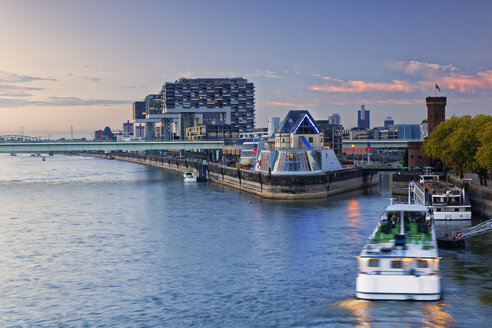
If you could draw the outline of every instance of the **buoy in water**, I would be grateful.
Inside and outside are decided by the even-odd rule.
[[[248,201],[248,203],[252,203],[252,201]]]
[[[209,192],[210,192],[210,190],[206,191]]]

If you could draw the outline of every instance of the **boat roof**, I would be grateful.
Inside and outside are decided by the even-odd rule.
[[[401,211],[414,211],[420,212],[424,211],[427,212],[427,208],[425,205],[417,204],[408,204],[404,203],[406,204],[392,204],[388,206],[387,205],[386,211],[394,211],[392,212]]]
[[[361,257],[367,257],[390,258],[396,257],[417,258],[438,258],[438,251],[437,246],[433,242],[425,247],[421,246],[423,245],[406,244],[405,248],[399,247],[394,247],[394,242],[387,242],[389,243],[370,244],[366,244],[362,250],[360,254]]]

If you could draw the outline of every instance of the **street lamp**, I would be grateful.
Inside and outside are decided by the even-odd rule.
[[[353,154],[353,161],[355,165],[355,144],[352,144]]]

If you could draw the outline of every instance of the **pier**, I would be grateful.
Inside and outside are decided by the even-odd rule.
[[[264,198],[277,199],[311,199],[322,198],[341,193],[367,188],[378,184],[378,174],[374,172],[367,172],[362,169],[346,169],[329,172],[314,172],[307,174],[278,175],[227,166],[216,163],[203,164],[201,160],[176,158],[156,156],[140,155],[133,153],[118,153],[114,155],[116,159],[158,167],[182,173],[189,168],[200,171],[200,166],[205,166],[203,171],[207,180],[239,190],[255,194]]]

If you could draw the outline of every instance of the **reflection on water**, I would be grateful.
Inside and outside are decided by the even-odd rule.
[[[453,315],[449,313],[449,308],[441,302],[434,302],[430,303],[422,302],[398,301],[370,301],[354,299],[348,299],[333,303],[333,307],[348,313],[354,326],[366,328],[371,327],[394,327],[398,326],[409,327],[419,326],[428,327],[436,327],[441,328],[448,327],[455,322]]]
[[[363,300],[355,299],[347,299],[349,300],[340,301],[334,304],[334,306],[348,312],[353,318],[356,324],[356,327],[367,328],[371,327],[370,320],[371,322],[369,310],[371,308],[372,302]]]
[[[355,199],[351,199],[348,201],[347,212],[348,222],[348,226],[354,228],[360,226],[361,219],[361,215],[359,206],[359,202]]]
[[[439,328],[449,327],[449,325],[455,321],[452,315],[444,310],[444,304],[427,304],[421,308],[424,315],[422,324],[426,327],[430,327],[428,326]]]

